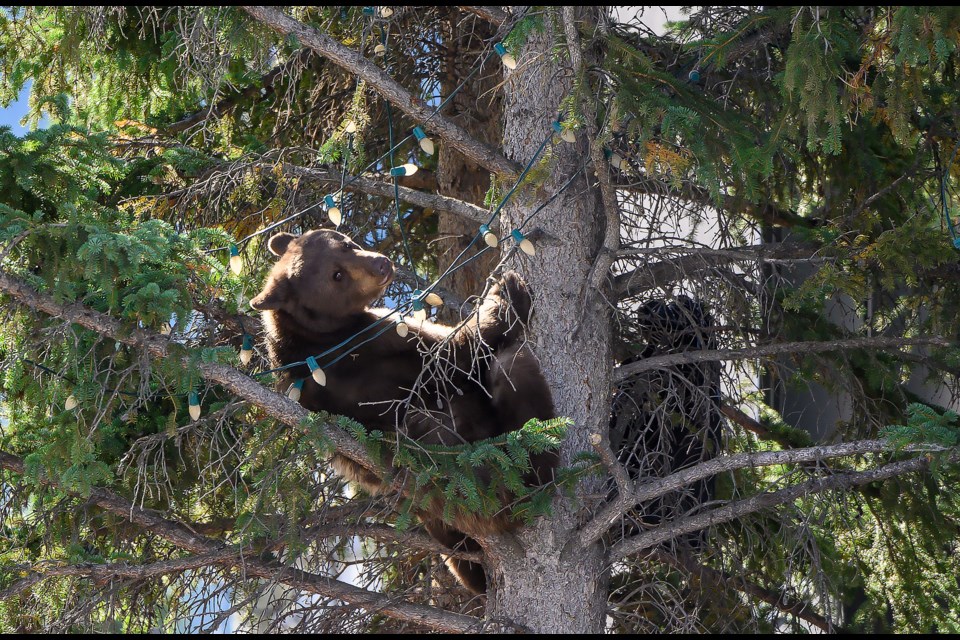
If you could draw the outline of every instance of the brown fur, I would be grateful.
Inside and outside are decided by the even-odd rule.
[[[526,286],[516,273],[508,271],[459,330],[430,322],[410,322],[410,334],[402,339],[391,327],[368,343],[351,347],[381,331],[383,324],[350,341],[350,345],[318,360],[327,377],[326,387],[315,384],[306,365],[283,372],[279,387],[285,390],[294,380],[306,378],[300,401],[306,409],[346,415],[362,423],[368,430],[399,431],[424,443],[452,445],[496,436],[517,429],[531,418],[547,419],[555,416],[551,395],[533,354],[523,345],[522,322],[528,320],[531,302]],[[390,312],[368,308],[382,295],[393,276],[393,266],[383,255],[363,250],[341,233],[320,229],[297,237],[283,233],[270,238],[269,249],[279,257],[262,291],[250,304],[263,312],[268,348],[275,367],[297,362],[326,351]],[[518,525],[504,513],[492,518],[461,514],[451,526],[442,521],[443,503],[431,505],[419,513],[429,534],[449,547],[477,551],[480,545],[464,534],[485,535],[513,529]],[[337,472],[373,493],[382,489],[382,480],[347,458],[337,455],[332,462]],[[468,588],[483,593],[486,585],[481,565],[450,559],[447,564]],[[438,358],[445,375],[425,380],[419,387],[415,404],[406,402],[425,365],[424,353],[439,345]],[[551,480],[556,461],[554,454],[534,455],[534,469],[526,479],[531,486]],[[349,355],[330,367],[324,365],[348,350]]]

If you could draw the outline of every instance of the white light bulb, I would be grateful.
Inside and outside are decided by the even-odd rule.
[[[237,255],[235,256],[231,256],[230,261],[230,267],[233,273],[239,275],[243,272],[243,264],[241,256]]]
[[[396,326],[396,330],[399,337],[404,338],[409,334],[409,327],[405,321],[401,317]]]
[[[528,255],[534,256],[536,252],[534,244],[530,240],[525,238],[521,241],[519,245],[521,250]]]
[[[385,54],[386,50],[386,46],[381,43],[382,44],[377,44],[374,49],[374,54],[377,55],[381,55]]]
[[[422,308],[421,309],[415,310],[413,314],[414,319],[421,323],[425,321],[427,317],[427,313],[426,309]]]
[[[301,394],[301,389],[302,381],[300,381],[300,384],[296,383],[292,383],[288,389],[286,394],[288,398],[296,402],[300,400]]]
[[[572,143],[576,142],[576,137],[575,132],[571,129],[563,129],[560,135],[561,139],[568,143]]]
[[[338,207],[335,206],[328,209],[327,213],[328,217],[333,224],[338,227],[342,221],[342,213]]]
[[[199,398],[197,392],[191,392],[189,396],[188,405],[189,414],[193,421],[198,420],[201,414],[201,408]]]
[[[625,167],[625,160],[619,153],[613,152],[610,157],[610,164],[615,168],[622,171]]]
[[[66,410],[70,411],[74,409],[78,406],[78,402],[74,395],[70,394],[67,398],[64,405]]]
[[[496,248],[499,243],[499,239],[492,231],[488,231],[483,234],[483,239],[488,246],[492,248]]]
[[[379,9],[381,17],[385,19],[391,17],[394,13],[393,9],[388,6],[384,6]]]
[[[243,365],[247,365],[252,361],[253,351],[249,349],[241,349],[239,355],[240,360]]]
[[[411,176],[418,172],[418,166],[414,164],[410,163],[405,163],[402,167],[405,172],[404,176]]]
[[[433,141],[430,138],[426,137],[419,140],[419,145],[424,152],[425,153],[432,156],[435,152],[435,146]]]
[[[357,131],[357,124],[353,119],[347,122],[345,129],[345,133],[352,134]]]
[[[316,383],[322,386],[326,386],[326,376],[322,369],[318,367],[319,368],[314,369],[311,374]]]
[[[442,306],[443,304],[443,300],[437,293],[431,292],[425,296],[424,301],[428,304],[435,307]]]

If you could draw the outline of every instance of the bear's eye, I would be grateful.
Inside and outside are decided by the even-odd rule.
[[[338,271],[334,273],[333,278],[336,281],[341,281],[343,277],[343,273],[342,271]]]

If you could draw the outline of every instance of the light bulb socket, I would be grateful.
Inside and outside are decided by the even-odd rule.
[[[524,234],[518,229],[511,230],[511,236],[514,240],[518,244],[524,240],[525,238]]]
[[[426,136],[425,132],[418,126],[413,128],[413,133],[415,137],[418,141],[423,140]]]
[[[192,408],[200,405],[199,397],[198,392],[194,391],[189,394],[189,404]]]
[[[553,129],[556,133],[561,134],[563,130],[562,124],[558,121],[554,121],[551,125]]]
[[[236,257],[240,255],[238,247],[235,245],[230,245],[229,250],[231,258],[232,257]]]
[[[502,57],[507,54],[506,47],[501,43],[499,42],[494,44],[494,48],[498,55]]]
[[[363,7],[362,11],[363,15],[367,16],[371,16],[375,15],[375,8],[371,6],[365,6],[367,7]]]
[[[243,350],[253,350],[253,340],[252,335],[246,334],[243,336],[242,347]]]
[[[328,208],[334,208],[338,206],[334,198],[331,194],[325,195],[324,202]]]

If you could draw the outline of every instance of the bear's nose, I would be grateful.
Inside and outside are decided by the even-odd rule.
[[[393,270],[393,266],[391,261],[385,257],[380,257],[375,260],[375,265],[379,274],[382,275],[392,274]]]

